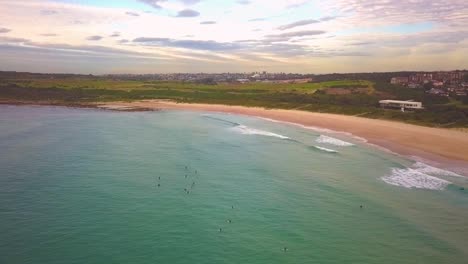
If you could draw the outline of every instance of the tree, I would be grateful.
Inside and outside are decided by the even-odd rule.
[[[427,82],[429,83],[425,83],[423,86],[424,90],[427,91],[432,89],[433,87],[433,86],[432,82]]]

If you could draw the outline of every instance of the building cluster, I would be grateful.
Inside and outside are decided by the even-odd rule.
[[[408,76],[399,76],[391,78],[391,84],[397,85],[401,85],[406,87],[415,89],[422,88],[426,88],[426,92],[430,94],[441,96],[467,96],[468,92],[468,71],[449,71],[447,72],[429,72],[415,73]]]
[[[107,75],[109,77],[116,79],[127,79],[145,81],[155,81],[153,80],[168,81],[197,82],[204,83],[241,83],[256,82],[279,83],[304,83],[313,81],[312,75],[303,74],[281,73],[269,73],[264,71],[262,72],[238,73],[182,73],[160,74],[129,74]]]

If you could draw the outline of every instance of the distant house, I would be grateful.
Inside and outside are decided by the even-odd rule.
[[[467,96],[467,91],[465,89],[461,88],[459,89],[457,89],[454,91],[457,96]]]
[[[422,102],[409,101],[391,100],[382,100],[378,103],[384,108],[389,108],[402,109],[400,110],[404,112],[406,108],[407,109],[415,110],[424,109],[422,105]]]
[[[418,74],[411,75],[409,78],[409,79],[411,82],[420,83],[426,83],[432,80],[433,80],[433,74],[429,73],[416,73]]]
[[[433,88],[428,91],[427,92],[427,93],[440,96],[449,96],[449,94],[445,91],[441,89],[435,88]]]
[[[400,85],[404,85],[408,84],[409,80],[409,78],[407,77],[394,77],[392,78],[391,79],[391,84]]]

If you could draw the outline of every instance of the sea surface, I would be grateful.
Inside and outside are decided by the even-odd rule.
[[[253,117],[235,115],[184,111],[124,112],[56,107],[10,106],[0,106],[0,263],[68,263],[191,263],[265,263],[380,263],[468,263],[468,180],[464,176],[391,154],[368,145],[359,139],[330,131],[296,126]]]

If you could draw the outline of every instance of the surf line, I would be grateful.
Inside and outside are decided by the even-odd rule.
[[[239,130],[241,134],[254,135],[258,135],[274,137],[278,138],[299,144],[308,148],[312,148],[316,151],[319,151],[327,153],[331,153],[335,154],[340,153],[336,150],[314,145],[315,146],[311,146],[300,141],[292,138],[274,133],[267,131],[259,130],[254,128],[250,128],[246,126],[239,123],[216,117],[210,115],[204,114],[202,117],[220,122],[231,125],[233,129]]]

